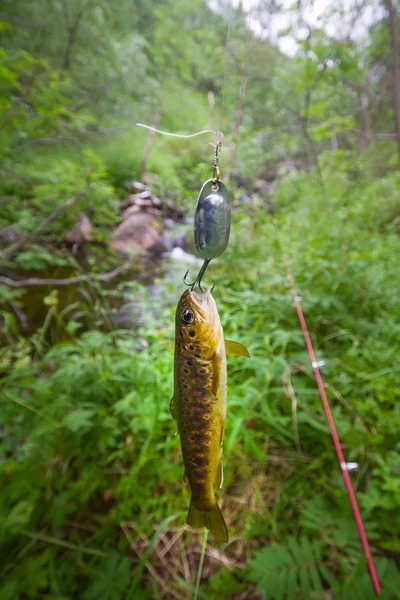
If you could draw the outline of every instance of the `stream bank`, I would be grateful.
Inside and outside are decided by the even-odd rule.
[[[182,279],[185,270],[198,259],[187,253],[191,246],[191,219],[185,219],[182,212],[169,200],[160,200],[143,183],[133,182],[129,196],[119,203],[120,222],[111,234],[109,244],[100,244],[92,238],[93,226],[88,216],[82,212],[73,230],[66,232],[64,242],[71,265],[51,266],[42,270],[14,270],[6,263],[0,267],[0,280],[13,284],[6,288],[14,293],[6,298],[5,305],[13,310],[14,320],[1,317],[4,342],[9,344],[10,336],[31,338],[36,332],[53,344],[70,339],[93,327],[103,330],[123,328],[130,329],[141,325],[143,318],[142,303],[146,301],[142,290],[146,288],[149,295],[160,298],[163,281],[172,282],[176,279]],[[40,240],[51,253],[53,240]],[[96,275],[93,269],[99,270],[99,265],[110,265],[101,269],[103,273]]]

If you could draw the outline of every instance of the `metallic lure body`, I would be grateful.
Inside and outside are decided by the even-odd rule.
[[[176,313],[176,332],[174,382],[174,396],[171,401],[171,414],[177,421],[180,437],[185,473],[185,480],[189,483],[192,493],[187,522],[194,527],[207,527],[215,536],[218,541],[228,542],[228,531],[216,500],[214,489],[222,486],[222,448],[226,415],[227,376],[226,371],[226,354],[223,332],[215,302],[209,290],[206,289],[202,300],[193,290],[186,290],[179,301]],[[240,344],[233,342],[226,342],[230,354],[249,356],[248,351]]]
[[[216,258],[222,254],[225,250],[229,241],[231,222],[231,212],[228,189],[221,181],[217,181],[210,179],[201,188],[195,212],[194,225],[194,234],[196,247],[201,256],[209,260]]]

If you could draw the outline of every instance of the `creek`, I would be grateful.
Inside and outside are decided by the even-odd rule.
[[[164,232],[166,252],[147,252],[137,256],[132,262],[132,266],[107,282],[92,280],[64,285],[56,285],[50,282],[56,279],[68,279],[77,275],[90,275],[91,249],[89,244],[74,256],[76,263],[82,268],[79,272],[71,266],[53,267],[41,272],[37,271],[17,273],[18,277],[25,279],[32,277],[49,280],[49,285],[28,285],[19,305],[18,327],[19,334],[29,338],[39,331],[42,337],[52,344],[68,340],[93,327],[105,331],[116,329],[134,329],[143,324],[144,314],[157,314],[157,308],[161,304],[171,305],[176,303],[178,296],[184,288],[183,277],[189,267],[193,275],[203,261],[182,249],[181,245],[193,252],[193,244],[190,248],[192,222],[189,220],[183,223],[170,223]],[[123,256],[120,264],[124,263]]]

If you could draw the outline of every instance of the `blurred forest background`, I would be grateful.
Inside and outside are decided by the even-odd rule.
[[[221,0],[117,0],[3,0],[0,5],[0,158],[1,484],[0,488],[1,600],[41,598],[95,600],[187,598],[220,599],[366,599],[375,597],[287,282],[283,255],[289,257],[319,360],[326,361],[323,374],[346,459],[360,464],[352,475],[386,599],[400,598],[400,537],[399,394],[400,118],[399,21],[393,0],[234,3]],[[216,283],[215,296],[226,336],[248,345],[253,359],[228,359],[228,414],[224,449],[225,483],[219,499],[231,533],[229,545],[220,548],[209,539],[199,591],[195,592],[202,538],[184,525],[190,493],[182,482],[182,464],[175,423],[168,412],[173,383],[174,313],[188,261],[193,252],[191,221],[199,188],[211,175],[213,134],[187,139],[164,137],[135,126],[137,121],[182,134],[210,128],[226,134],[220,160],[221,176],[231,189],[233,212],[231,244],[224,256],[209,267],[206,282]]]

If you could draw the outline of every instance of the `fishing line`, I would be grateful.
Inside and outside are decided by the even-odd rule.
[[[374,561],[366,534],[363,521],[349,474],[349,463],[346,463],[329,404],[319,367],[322,366],[316,359],[310,336],[301,306],[302,297],[297,294],[294,281],[287,258],[285,257],[284,261],[287,269],[287,276],[294,300],[296,309],[303,333],[306,345],[311,361],[320,394],[336,452],[340,465],[344,481],[354,515],[362,545],[367,561],[371,578],[376,594],[380,595],[381,589],[379,580]]]
[[[200,586],[201,576],[202,574],[205,555],[208,536],[209,531],[205,528],[204,530],[202,546],[199,564],[196,582],[195,592],[194,593],[193,600],[197,600]]]
[[[160,134],[172,137],[183,138],[187,138],[185,139],[191,138],[207,133],[212,133],[217,136],[220,133],[210,129],[201,130],[192,134],[179,134],[171,132],[167,132],[148,125],[136,122],[136,126],[142,127]]]
[[[239,97],[236,112],[236,116],[231,136],[233,143],[227,162],[227,180],[229,181],[233,172],[235,171],[236,167],[238,150],[239,146],[240,128],[244,111],[246,91],[248,79],[248,69],[246,64],[243,68],[241,75],[241,82],[239,90]],[[245,55],[249,56],[249,51],[251,33],[251,29],[250,27],[253,4],[253,0],[251,0],[250,3],[248,12],[245,21],[247,21],[246,26]]]
[[[222,121],[224,110],[225,104],[227,75],[228,67],[228,56],[230,45],[231,28],[232,10],[232,0],[230,0],[228,8],[228,28],[226,41],[224,53],[225,53],[224,70],[224,74],[222,88],[222,96],[221,109],[221,113],[219,118],[220,126],[222,125]]]

